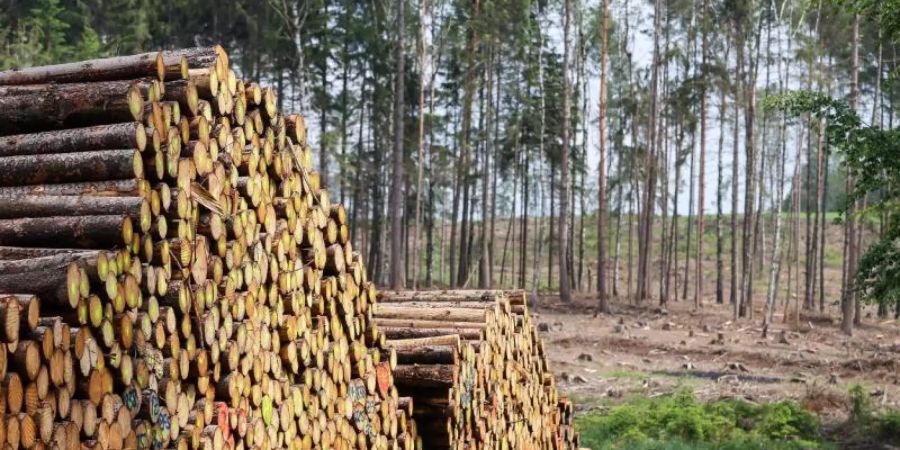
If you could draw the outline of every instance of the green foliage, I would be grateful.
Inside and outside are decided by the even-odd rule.
[[[0,69],[52,63],[96,57],[102,53],[99,36],[77,9],[64,6],[60,0],[39,0],[34,2],[25,2],[32,5],[19,20],[10,20],[7,24],[0,20],[0,43],[5,51],[0,52]]]
[[[804,449],[826,448],[818,432],[819,426],[818,419],[795,403],[790,401],[761,405],[755,405],[740,401],[719,401],[705,404],[697,401],[690,393],[681,392],[671,395],[652,399],[636,398],[624,404],[613,407],[605,414],[591,414],[578,419],[577,424],[584,445],[596,449],[640,448],[645,449],[714,448]]]
[[[876,418],[875,429],[878,438],[884,441],[891,442],[897,442],[900,438],[900,412],[896,411],[890,411],[881,415]]]
[[[874,20],[882,31],[883,35],[885,39],[895,41],[900,40],[900,1],[896,0],[838,0],[836,3],[850,7],[850,9],[870,18]]]
[[[858,115],[845,103],[823,94],[806,91],[796,91],[764,99],[764,107],[781,110],[793,116],[809,114],[818,119],[825,129],[828,150],[836,150],[841,154],[844,169],[855,178],[854,189],[848,193],[848,200],[853,201],[869,196],[880,199],[865,210],[856,213],[863,217],[870,215],[885,215],[888,225],[880,240],[869,247],[861,258],[855,278],[855,287],[866,301],[893,304],[900,300],[900,226],[900,157],[900,131],[863,125]]]
[[[863,424],[868,423],[871,421],[873,414],[873,407],[872,402],[862,386],[857,383],[850,388],[849,393],[851,408],[849,417],[850,423]]]
[[[814,416],[794,402],[788,401],[764,404],[752,415],[756,417],[755,431],[769,439],[778,440],[790,440],[796,437],[800,439],[814,439],[817,433],[818,421]]]
[[[850,434],[859,436],[866,441],[874,436],[881,443],[895,443],[900,442],[900,411],[890,410],[878,412],[870,396],[863,386],[856,384],[849,389],[850,409],[846,426]]]

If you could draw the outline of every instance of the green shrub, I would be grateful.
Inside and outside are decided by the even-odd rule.
[[[895,443],[900,442],[900,412],[896,411],[889,411],[879,416],[876,420],[876,432],[880,439],[889,442]]]
[[[854,384],[849,391],[849,396],[851,403],[851,409],[849,417],[850,421],[851,422],[858,425],[864,425],[870,422],[873,417],[873,407],[871,399],[860,384]]]
[[[582,444],[595,450],[608,449],[734,449],[782,449],[787,450],[824,448],[819,435],[817,418],[793,402],[782,402],[758,406],[746,402],[726,400],[701,404],[691,393],[682,391],[671,395],[651,399],[637,398],[611,408],[604,413],[595,413],[579,417],[576,424],[582,435]]]
[[[794,402],[784,401],[776,403],[765,404],[757,408],[755,416],[754,431],[770,440],[808,439],[817,435],[819,425],[817,418]]]

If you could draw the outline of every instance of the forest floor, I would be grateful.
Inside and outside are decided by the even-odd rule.
[[[776,315],[774,323],[764,335],[760,319],[732,321],[730,305],[705,304],[701,311],[695,311],[689,302],[676,302],[663,309],[654,304],[634,305],[613,301],[613,315],[593,316],[594,297],[576,298],[577,306],[560,304],[557,296],[542,296],[534,310],[559,387],[576,402],[581,412],[605,408],[637,396],[653,397],[685,389],[701,400],[740,399],[755,403],[764,403],[792,399],[826,420],[842,421],[849,409],[848,390],[857,383],[868,391],[875,406],[897,409],[900,403],[900,321],[879,319],[867,308],[864,324],[849,338],[840,332],[836,311],[830,316],[802,313],[798,325],[783,323],[781,311]],[[754,317],[762,318],[761,302]]]

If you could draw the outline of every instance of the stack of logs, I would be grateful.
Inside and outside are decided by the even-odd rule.
[[[463,450],[471,447],[498,449],[577,449],[580,442],[572,424],[573,412],[572,403],[558,394],[544,354],[543,344],[530,317],[524,292],[462,290],[458,291],[379,291],[374,315],[376,324],[387,339],[387,347],[396,352],[397,365],[392,375],[401,395],[412,397],[415,403],[413,415],[419,425],[425,448]]]
[[[313,169],[302,117],[281,114],[273,90],[237,77],[223,48],[215,46],[0,72],[0,344],[0,448],[7,449],[201,449],[420,448],[410,398],[400,397],[392,382],[391,367],[397,360],[373,321],[375,289],[367,279],[362,257],[351,248],[344,207],[331,203]]]

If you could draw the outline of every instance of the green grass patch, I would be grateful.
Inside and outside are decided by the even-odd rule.
[[[900,444],[900,411],[894,410],[888,410],[880,411],[876,409],[871,397],[863,386],[857,384],[850,387],[849,394],[851,406],[848,422],[842,425],[840,432],[846,435],[852,436],[862,440],[867,440],[873,438],[878,442],[896,444]]]
[[[896,443],[900,438],[900,412],[894,411],[890,411],[875,417],[875,430],[878,437],[884,441]]]
[[[612,449],[823,449],[835,448],[821,438],[818,418],[791,401],[759,405],[730,400],[702,403],[688,392],[681,392],[651,399],[640,397],[610,408],[606,413],[593,413],[577,418],[576,425],[581,434],[582,444],[595,450]]]

